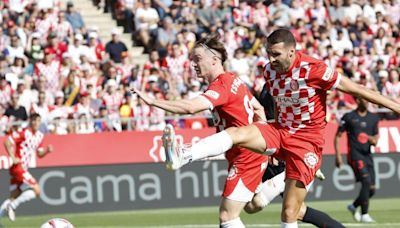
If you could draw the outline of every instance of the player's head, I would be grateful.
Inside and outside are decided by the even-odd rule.
[[[284,73],[288,71],[292,63],[294,62],[295,58],[296,43],[295,39],[293,35],[289,30],[285,29],[277,29],[268,36],[266,42],[266,48],[271,65],[271,67],[279,73]]]
[[[223,64],[227,58],[227,53],[223,43],[219,42],[219,35],[211,35],[200,39],[195,45],[193,50],[191,54],[192,56],[192,65],[196,71],[197,77],[206,79],[210,80],[213,76],[213,72],[216,67],[223,67]]]
[[[368,105],[368,101],[360,97],[354,97],[354,101],[355,100],[357,104],[357,108],[358,110],[363,112],[363,111],[367,110]]]
[[[37,113],[32,113],[29,118],[30,124],[31,127],[33,131],[37,131],[39,129],[41,122],[41,116]]]

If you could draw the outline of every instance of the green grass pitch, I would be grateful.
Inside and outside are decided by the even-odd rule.
[[[64,218],[68,220],[78,228],[83,227],[94,227],[98,228],[105,227],[116,227],[120,228],[124,227],[171,228],[199,228],[218,227],[218,206],[213,207],[184,208],[174,209],[144,210],[92,213],[60,214],[36,216],[17,216],[17,220],[12,223],[6,218],[1,219],[4,227],[38,227],[47,220],[51,218]],[[372,199],[370,207],[370,215],[378,222],[375,224],[361,224],[354,222],[349,212],[347,211],[346,206],[350,201],[325,201],[309,203],[309,206],[325,211],[326,213],[345,224],[346,227],[396,228],[400,228],[400,198],[393,198],[389,199]],[[276,203],[271,205],[261,212],[253,215],[242,214],[242,220],[246,225],[246,227],[275,227],[279,228],[280,214],[280,204]],[[300,223],[300,227],[314,227],[308,224]]]

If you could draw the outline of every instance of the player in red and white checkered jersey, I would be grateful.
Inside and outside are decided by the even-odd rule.
[[[362,98],[400,113],[400,104],[386,97],[364,88],[339,74],[327,66],[324,62],[296,52],[296,44],[294,36],[288,29],[277,29],[267,37],[266,47],[270,63],[265,68],[265,75],[269,90],[276,102],[278,118],[276,123],[269,124],[265,122],[260,122],[244,127],[233,127],[201,140],[191,147],[202,147],[196,151],[196,157],[206,157],[212,155],[221,154],[235,146],[240,146],[261,154],[272,155],[286,162],[286,170],[285,191],[281,216],[282,222],[282,227],[297,227],[298,214],[307,192],[321,163],[324,140],[324,136],[327,91],[336,88],[341,91]],[[194,154],[191,149],[183,149],[178,147],[174,149],[181,151],[173,162],[174,167],[178,167],[187,163]]]
[[[21,204],[37,197],[40,193],[40,188],[34,177],[28,172],[28,168],[34,163],[36,154],[41,158],[50,153],[53,149],[51,145],[49,145],[44,149],[43,142],[44,135],[38,130],[41,122],[41,116],[35,113],[30,116],[30,127],[22,130],[13,132],[6,140],[4,144],[7,151],[12,159],[13,163],[9,170],[11,178],[10,183],[10,198],[4,201],[0,208],[0,218],[7,212],[10,220],[15,221],[15,215],[14,210]]]
[[[134,91],[148,104],[165,110],[173,113],[182,114],[192,114],[211,109],[214,116],[214,124],[219,132],[224,130],[224,128],[235,126],[237,127],[247,125],[253,122],[253,120],[266,119],[263,108],[249,91],[244,83],[238,77],[231,73],[224,71],[223,64],[227,58],[227,54],[224,45],[218,41],[217,37],[213,37],[203,38],[196,43],[192,53],[192,64],[198,77],[206,81],[210,84],[206,92],[201,95],[191,99],[169,100],[155,99],[136,89]],[[262,175],[266,167],[267,156],[254,153],[246,149],[238,147],[233,147],[225,154],[229,164],[229,173],[225,183],[222,200],[220,206],[220,227],[245,227],[239,217],[241,212],[248,202],[252,200],[257,188],[261,182]],[[170,147],[165,144],[175,144],[173,129],[171,125],[167,125],[163,139],[164,147]],[[190,159],[198,160],[197,155],[201,155],[201,152],[197,153],[196,148],[192,147],[193,155]],[[165,153],[169,156],[171,151]],[[209,157],[214,156],[209,153]],[[170,141],[166,142],[169,137]]]

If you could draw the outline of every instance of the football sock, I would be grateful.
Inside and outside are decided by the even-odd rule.
[[[10,199],[6,199],[2,204],[0,208],[0,218],[4,216],[7,206],[10,202]]]
[[[302,220],[303,222],[312,224],[318,227],[325,228],[345,228],[342,224],[335,220],[325,213],[321,211],[308,207],[307,206],[306,212]]]
[[[239,216],[238,218],[236,218],[232,220],[224,222],[220,224],[220,228],[245,228],[245,227],[240,218]]]
[[[281,228],[298,228],[297,220],[296,222],[290,223],[281,222]]]
[[[263,201],[264,205],[262,205],[262,207],[266,207],[270,202],[282,192],[284,191],[285,185],[285,181],[284,183],[285,177],[285,172],[283,172],[266,181],[262,184],[262,187],[260,192],[260,196]]]
[[[32,189],[28,189],[28,190],[23,191],[20,196],[19,196],[14,200],[10,203],[12,208],[15,209],[22,203],[26,202],[32,199],[36,198],[36,194]]]
[[[194,144],[192,146],[190,150],[192,154],[192,157],[193,161],[198,160],[205,158],[219,155],[224,153],[228,150],[233,147],[233,142],[230,136],[226,131],[223,131],[205,138]]]
[[[367,176],[362,178],[361,183],[362,184],[358,198],[354,201],[353,206],[357,208],[359,206],[361,206],[361,212],[362,214],[366,214],[368,213],[369,205],[369,198],[371,186],[371,180],[370,176]]]

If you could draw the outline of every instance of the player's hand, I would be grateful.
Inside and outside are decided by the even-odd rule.
[[[12,157],[12,162],[13,164],[17,164],[21,163],[21,160],[19,158],[15,157],[13,159]]]
[[[336,162],[336,166],[337,168],[341,168],[342,164],[343,166],[343,161],[341,157],[342,156],[337,156],[336,159],[335,164]]]
[[[135,88],[133,88],[130,90],[132,93],[136,93],[139,97],[141,99],[147,104],[151,106],[152,104],[153,106],[154,101],[154,100],[155,99],[151,98],[143,92]]]
[[[49,153],[53,152],[53,146],[52,145],[48,145],[47,148],[47,153]]]

